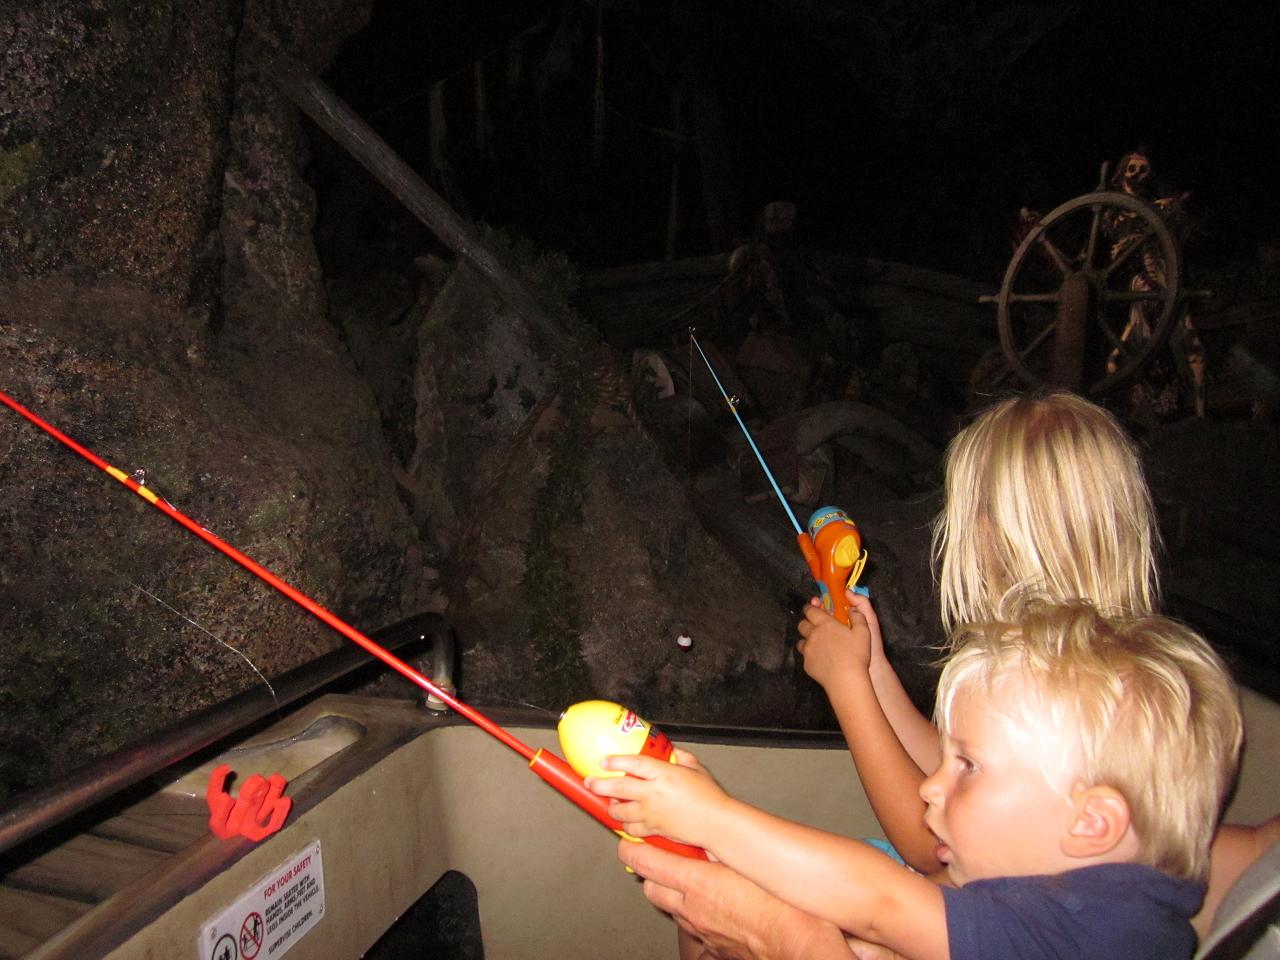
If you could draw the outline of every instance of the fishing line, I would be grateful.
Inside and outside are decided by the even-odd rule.
[[[502,695],[491,695],[492,699],[505,704],[521,706],[549,715],[558,719],[561,715],[562,711],[555,710],[527,701]]]
[[[129,580],[131,586],[191,625],[219,644],[236,654],[249,666],[271,693],[278,712],[279,704],[275,690],[270,682],[243,651],[218,637],[202,625],[145,588]]]
[[[730,396],[700,344],[691,331],[690,336],[691,344],[696,347],[728,408],[736,421],[779,501],[783,507],[797,535],[802,537],[805,533],[796,516],[757,445],[750,431],[737,410],[738,398]]]
[[[690,343],[696,348],[721,395],[733,416],[796,533],[796,543],[818,588],[823,607],[848,626],[850,622],[850,606],[845,594],[848,589],[865,590],[855,586],[866,562],[867,554],[857,527],[841,508],[829,506],[819,508],[811,515],[806,529],[801,527],[791,506],[737,409],[739,399],[730,396],[710,360],[690,327]]]

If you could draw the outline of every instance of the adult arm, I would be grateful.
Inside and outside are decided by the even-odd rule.
[[[701,846],[734,870],[792,906],[830,922],[859,937],[922,958],[947,958],[945,910],[939,885],[909,870],[868,844],[787,820],[728,796],[692,756],[680,750],[677,765],[638,755],[618,755],[605,758],[605,766],[632,776],[606,779],[588,778],[588,787],[615,800],[608,809],[630,835],[641,837],[660,834]]]
[[[624,840],[619,845],[619,859],[644,879],[644,894],[655,906],[671,915],[686,937],[701,941],[705,956],[722,960],[852,960],[853,954],[840,930],[834,925],[793,908],[722,864],[687,859],[653,847]]]

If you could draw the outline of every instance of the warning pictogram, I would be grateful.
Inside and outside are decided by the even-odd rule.
[[[252,912],[243,921],[240,934],[240,942],[241,952],[244,960],[254,960],[258,954],[263,942],[263,923],[262,916],[256,912]]]
[[[238,954],[235,939],[229,934],[223,934],[217,941],[213,948],[211,956],[213,960],[238,960]]]

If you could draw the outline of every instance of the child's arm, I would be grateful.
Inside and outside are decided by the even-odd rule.
[[[851,610],[851,625],[847,628],[819,606],[809,606],[799,627],[803,638],[797,648],[805,659],[805,671],[824,687],[843,732],[873,810],[886,835],[906,862],[924,874],[941,868],[935,856],[936,841],[923,824],[925,805],[918,792],[924,777],[899,740],[877,698],[870,675],[871,633],[868,622],[860,612]]]
[[[629,777],[587,777],[584,784],[595,793],[613,800],[608,809],[609,815],[622,822],[624,831],[637,838],[656,834],[706,848],[706,839],[721,808],[734,802],[693,754],[676,747],[673,752],[674,763],[638,755],[620,755],[603,757],[600,764],[603,768],[633,774]]]
[[[1202,941],[1210,930],[1217,910],[1229,889],[1254,861],[1280,840],[1280,814],[1257,826],[1222,824],[1215,834],[1211,848],[1210,873],[1206,895],[1201,911],[1192,921],[1198,935]]]
[[[865,617],[871,636],[870,676],[877,698],[894,732],[915,763],[926,776],[933,773],[942,762],[937,731],[930,720],[921,714],[906,692],[899,677],[885,654],[880,626],[871,601],[868,597],[848,591],[846,595],[852,607]]]
[[[690,754],[679,752],[679,765],[637,755],[607,757],[604,766],[633,776],[609,779],[589,778],[588,786],[599,794],[616,799],[609,811],[635,837],[658,833],[704,847],[726,865],[798,909],[822,918],[860,937],[915,957],[947,958],[945,907],[939,886],[906,869],[867,844],[784,820],[728,796]]]

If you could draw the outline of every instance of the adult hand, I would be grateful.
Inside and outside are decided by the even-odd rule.
[[[671,915],[679,927],[704,942],[705,955],[720,960],[851,960],[853,954],[841,931],[834,925],[793,908],[720,863],[693,860],[660,850],[650,845],[621,840],[618,858],[644,879],[644,894],[655,906]]]

